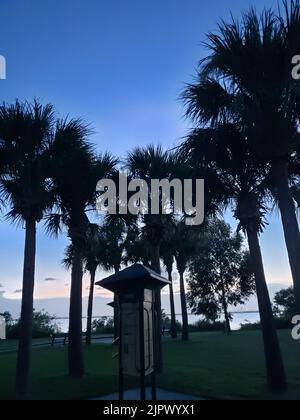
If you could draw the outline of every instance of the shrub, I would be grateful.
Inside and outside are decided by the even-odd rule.
[[[37,338],[44,338],[48,337],[53,334],[56,334],[60,332],[58,325],[53,321],[53,317],[48,313],[43,310],[39,312],[34,310],[33,314],[33,327],[32,338],[36,339]],[[6,331],[8,339],[19,339],[20,323],[20,318],[16,322],[11,322],[7,325],[7,329]]]
[[[274,320],[275,325],[276,329],[280,330],[284,330],[291,329],[292,327],[291,319],[289,318],[279,317],[275,317]],[[241,330],[244,331],[251,331],[260,330],[261,328],[261,323],[259,322],[255,323],[246,323],[241,325]]]
[[[92,326],[92,333],[97,334],[113,334],[114,332],[114,322],[112,318],[106,317],[102,317],[101,319],[95,320],[93,321]]]
[[[199,320],[193,325],[189,325],[189,328],[191,332],[214,332],[225,331],[225,323],[221,322],[211,322],[203,320]]]

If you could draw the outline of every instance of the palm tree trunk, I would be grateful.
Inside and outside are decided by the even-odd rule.
[[[114,338],[115,340],[118,339],[119,335],[119,316],[120,308],[118,295],[114,294],[114,334]],[[114,269],[116,274],[120,272],[120,267],[116,266]]]
[[[82,285],[83,269],[82,254],[80,248],[75,242],[74,249],[72,271],[70,305],[69,320],[69,345],[68,349],[69,363],[69,375],[75,379],[79,379],[83,377],[84,373],[83,344],[82,346]]]
[[[24,258],[23,277],[22,306],[21,311],[19,344],[17,360],[16,379],[16,386],[15,391],[16,399],[27,399],[29,395],[30,372],[31,366],[32,334],[33,302],[34,288],[35,266],[36,244],[36,220],[26,220],[26,232]]]
[[[92,319],[93,307],[94,289],[95,281],[96,271],[92,271],[90,274],[90,287],[88,305],[87,321],[86,340],[86,344],[89,345],[91,344],[92,328]]]
[[[182,321],[182,340],[184,341],[189,341],[188,320],[187,306],[186,299],[185,285],[184,278],[184,273],[180,271],[180,293],[181,301]]]
[[[226,329],[227,334],[229,335],[231,334],[231,330],[230,317],[228,311],[228,307],[226,297],[225,289],[224,285],[223,280],[221,281],[222,285],[222,304],[224,313]]]
[[[153,270],[159,274],[161,274],[160,255],[160,245],[154,245],[152,246],[151,255],[151,266],[152,270]]]
[[[170,296],[170,300],[171,320],[171,337],[175,339],[177,338],[176,318],[175,310],[174,293],[173,286],[172,271],[169,271],[168,276],[170,283],[169,290]]]
[[[156,330],[156,334],[155,338],[156,346],[156,359],[155,363],[157,372],[162,374],[163,367],[162,344],[162,319],[161,296],[161,291],[159,290],[155,292],[155,308]],[[161,245],[157,244],[152,246],[151,267],[156,273],[161,274],[160,257],[160,246]]]
[[[288,163],[284,161],[275,162],[272,167],[275,184],[276,192],[278,200],[284,232],[285,240],[287,248],[294,286],[297,314],[300,314],[300,234],[299,227],[296,215],[295,205],[289,185],[288,178]]]
[[[114,330],[114,338],[116,341],[119,337],[119,317],[120,309],[119,298],[117,294],[114,294],[114,303],[113,312]]]
[[[254,269],[257,293],[258,302],[260,314],[264,345],[268,383],[271,390],[276,391],[282,391],[286,389],[286,378],[284,366],[277,333],[274,322],[271,303],[266,281],[263,264],[263,260],[257,231],[249,226],[247,229],[247,233],[250,253]]]

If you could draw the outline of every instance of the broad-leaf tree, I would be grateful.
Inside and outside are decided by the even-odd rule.
[[[291,288],[284,289],[276,293],[274,300],[274,308],[278,315],[281,316],[287,320],[291,322],[293,317],[297,315],[295,297],[293,287],[289,287]]]
[[[236,306],[240,304],[244,304],[255,291],[254,275],[251,269],[250,257],[243,247],[243,239],[239,233],[232,234],[231,227],[223,221],[219,220],[209,222],[201,236],[201,242],[198,247],[198,251],[190,266],[188,282],[189,286],[189,292],[188,299],[194,314],[203,315],[208,321],[215,321],[223,315],[225,319],[226,331],[230,334],[232,317],[229,310],[229,306]]]

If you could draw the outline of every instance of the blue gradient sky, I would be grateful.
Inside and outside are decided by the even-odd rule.
[[[0,81],[0,100],[12,101],[16,98],[25,99],[37,98],[54,103],[61,116],[81,116],[92,123],[97,132],[92,139],[100,150],[107,150],[122,156],[134,146],[156,142],[168,147],[177,144],[188,128],[188,123],[182,118],[183,110],[177,98],[184,84],[192,79],[196,63],[206,53],[200,45],[205,33],[216,28],[216,23],[220,17],[229,18],[230,9],[236,17],[251,4],[258,7],[276,5],[277,0],[224,0],[110,0],[1,0],[0,11],[0,53],[7,58],[7,81]],[[46,237],[40,228],[38,236],[36,298],[66,296],[68,292],[69,275],[59,265],[66,242],[65,238],[55,241]],[[24,231],[8,225],[2,218],[0,225],[1,250],[0,255],[0,280],[7,297],[20,298],[19,293],[13,293],[21,288]],[[274,213],[262,240],[267,276],[270,283],[291,283],[290,274],[278,214]],[[44,281],[53,277],[56,281]]]

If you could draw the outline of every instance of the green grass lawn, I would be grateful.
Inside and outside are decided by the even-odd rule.
[[[261,332],[236,332],[230,338],[220,333],[206,333],[192,335],[192,343],[177,342],[175,346],[168,341],[165,345],[165,361],[166,373],[161,377],[160,384],[167,389],[181,391],[197,395],[215,398],[270,399],[300,399],[300,341],[293,341],[289,331],[280,331],[279,335],[289,383],[289,391],[284,394],[272,394],[268,392],[266,385],[265,367]]]
[[[268,393],[266,386],[264,363],[261,335],[259,332],[236,332],[230,338],[221,333],[211,333],[193,334],[189,343],[167,339],[164,344],[164,355],[165,373],[159,377],[159,385],[166,389],[212,398],[273,399],[300,399],[300,341],[296,342],[291,339],[290,332],[279,332],[289,383],[289,390],[285,395]],[[67,376],[67,353],[65,348],[34,348],[33,353],[32,380],[32,399],[84,399],[96,397],[116,391],[117,387],[117,363],[112,358],[112,350],[110,346],[104,345],[94,345],[86,349],[87,376],[81,381],[71,381]],[[16,352],[0,353],[0,399],[10,399],[12,395],[16,357]],[[128,385],[133,387],[134,381],[130,378]]]

